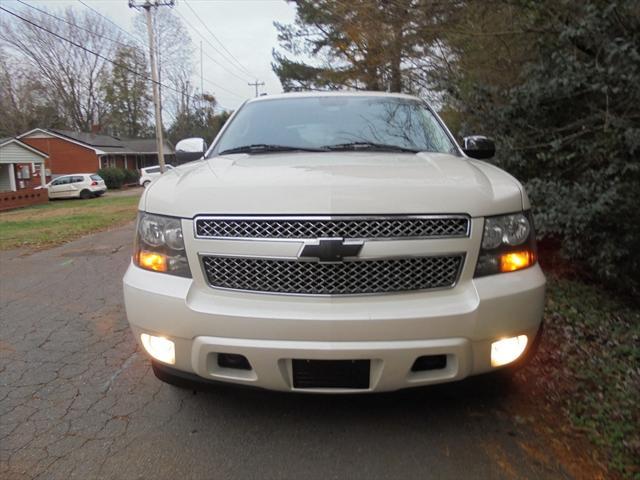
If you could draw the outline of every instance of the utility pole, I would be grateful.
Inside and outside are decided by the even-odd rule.
[[[263,82],[258,82],[258,80],[256,80],[256,81],[252,83],[248,83],[249,86],[254,86],[255,88],[255,96],[258,97],[259,95],[258,87],[260,86],[264,86],[266,84]]]
[[[129,0],[129,7],[140,10],[144,9],[146,13],[146,19],[148,35],[150,63],[153,87],[153,98],[155,110],[156,138],[158,157],[158,161],[162,174],[166,170],[164,158],[163,132],[161,112],[158,75],[155,52],[155,43],[152,19],[151,8],[157,8],[161,6],[166,6],[173,7],[176,0],[145,0],[139,3],[134,0]]]
[[[201,40],[200,43],[200,61],[201,85],[201,98],[200,104],[201,108],[204,104],[204,99],[203,78],[203,45]]]

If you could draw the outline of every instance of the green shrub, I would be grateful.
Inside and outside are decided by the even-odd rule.
[[[125,182],[125,178],[126,174],[124,169],[113,167],[106,167],[108,168],[103,168],[97,171],[97,174],[101,176],[105,182],[108,189],[120,189]]]
[[[137,184],[139,179],[139,171],[113,167],[108,167],[99,170],[97,174],[101,176],[109,189],[119,189],[124,185]]]
[[[128,185],[131,184],[137,184],[139,179],[139,173],[137,170],[133,170],[125,169],[124,171],[123,169],[124,175],[124,184]]]
[[[570,2],[546,0],[537,2],[516,2],[523,10],[519,17],[526,24],[523,31],[540,32],[533,41],[527,41],[521,68],[516,80],[506,86],[496,79],[499,75],[487,75],[481,80],[465,76],[466,70],[460,69],[460,77],[452,76],[443,88],[450,89],[453,105],[459,108],[462,134],[482,132],[495,136],[498,147],[497,157],[491,161],[507,170],[523,182],[531,199],[539,238],[560,242],[565,257],[588,268],[592,274],[613,287],[640,298],[640,126],[640,51],[639,45],[640,17],[637,0],[623,0]]]

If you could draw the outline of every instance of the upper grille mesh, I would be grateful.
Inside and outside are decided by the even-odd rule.
[[[333,237],[366,239],[379,238],[393,238],[464,237],[468,235],[469,219],[461,216],[429,217],[420,218],[412,217],[356,219],[351,218],[317,219],[310,218],[300,219],[270,219],[196,218],[196,233],[198,237],[213,238],[276,238],[309,239]]]
[[[352,261],[341,263],[302,262],[295,260],[289,260],[237,257],[206,256],[202,258],[205,273],[209,283],[213,287],[260,292],[319,295],[363,294],[407,291],[451,287],[457,282],[464,255]]]

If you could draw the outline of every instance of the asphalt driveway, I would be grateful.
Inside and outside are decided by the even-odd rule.
[[[0,252],[0,476],[4,479],[42,478],[61,479],[76,478],[153,479],[284,478],[408,479],[413,478],[570,478],[551,453],[546,440],[537,436],[507,408],[512,388],[508,382],[485,377],[458,384],[372,396],[321,396],[291,395],[224,387],[203,394],[174,388],[157,381],[144,354],[137,348],[126,321],[122,302],[121,279],[129,261],[132,225],[81,239],[50,250],[21,256],[19,251]]]

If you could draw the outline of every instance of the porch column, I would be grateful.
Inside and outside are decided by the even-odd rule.
[[[10,162],[9,167],[9,168],[10,190],[14,192],[17,191],[15,173],[15,164]]]
[[[45,163],[43,160],[40,165],[40,171],[41,185],[44,186],[46,185],[46,172]]]

